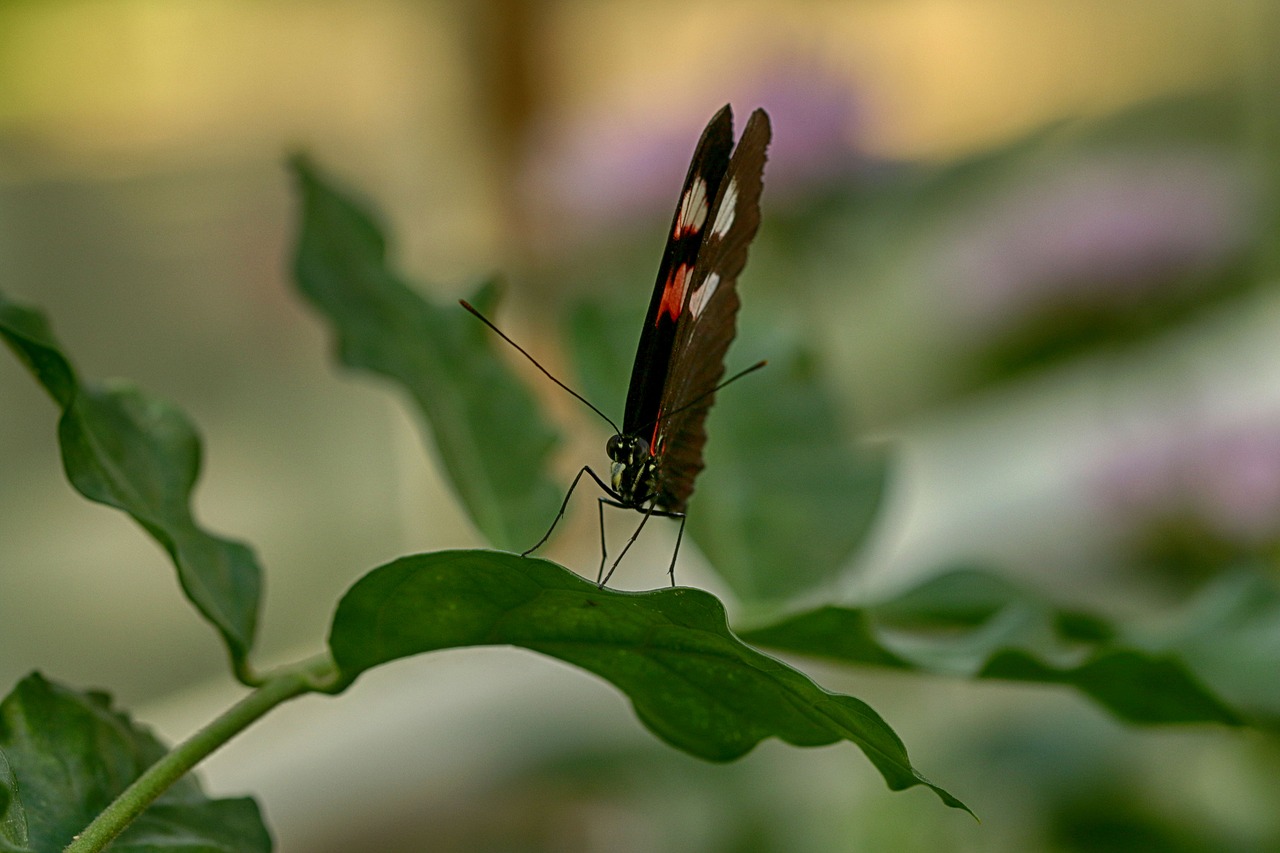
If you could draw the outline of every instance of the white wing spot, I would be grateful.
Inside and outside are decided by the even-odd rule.
[[[731,177],[712,228],[712,236],[723,239],[734,222],[738,193],[735,179]]]
[[[685,233],[696,233],[702,228],[707,216],[708,206],[705,181],[700,177],[695,177],[692,184],[681,200],[681,204],[673,236],[678,238]]]
[[[699,317],[706,305],[710,300],[717,288],[721,277],[716,273],[710,273],[693,291],[690,296],[690,311],[695,319]]]

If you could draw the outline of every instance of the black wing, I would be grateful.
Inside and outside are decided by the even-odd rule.
[[[672,222],[652,298],[641,334],[629,386],[623,422],[623,434],[640,436],[651,443],[669,378],[680,315],[686,301],[688,280],[697,262],[706,231],[710,226],[711,205],[729,166],[733,142],[731,109],[726,105],[710,121],[697,144]]]
[[[745,266],[749,247],[759,227],[763,170],[771,134],[769,117],[761,108],[752,113],[715,194],[702,230],[702,241],[684,292],[650,448],[659,459],[658,502],[670,511],[683,512],[702,466],[702,450],[706,440],[704,421],[715,396],[711,392],[724,374],[724,358],[736,331],[736,316],[739,306],[735,282]]]

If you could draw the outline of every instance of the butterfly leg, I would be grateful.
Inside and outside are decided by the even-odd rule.
[[[644,517],[606,574],[601,578],[599,573],[597,583],[602,587],[607,583],[629,549],[639,537],[640,533],[650,517],[660,517],[680,520],[680,526],[668,574],[674,587],[674,568],[683,534],[684,526],[687,517],[685,513],[657,509],[656,503],[650,503],[646,509],[642,510],[638,507],[607,498],[601,497],[599,503],[601,518],[601,530],[602,550],[601,573],[607,558],[604,549],[603,508],[605,504],[620,508],[641,511]]]
[[[523,552],[520,556],[527,556],[542,546],[549,538],[557,525],[564,515],[571,497],[583,474],[589,474],[604,491],[614,498],[618,497],[612,488],[606,485],[589,466],[584,466],[577,474],[567,492],[560,508],[550,527],[544,535],[535,545]],[[602,528],[602,543],[603,541],[603,526]]]
[[[598,501],[599,524],[601,551],[601,560],[597,575],[597,585],[602,588],[604,585],[604,578],[605,564],[607,560],[607,550],[605,532],[603,507],[607,503],[613,503],[607,499],[602,497]]]
[[[669,570],[669,575],[672,587],[675,587],[674,574],[674,570],[683,533],[687,519],[687,515],[683,513],[671,513],[668,517],[674,517],[678,516],[680,520],[680,526]]]
[[[650,517],[655,514],[656,504],[650,503],[644,514],[640,523],[608,571],[604,576],[603,580],[599,581],[599,586],[603,587],[607,583],[627,552],[637,539]],[[603,514],[603,505],[607,500],[601,497],[601,513]]]

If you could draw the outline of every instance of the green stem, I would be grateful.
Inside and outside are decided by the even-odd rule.
[[[334,665],[328,656],[322,656],[285,669],[266,678],[262,685],[148,768],[103,811],[65,849],[65,853],[91,853],[102,850],[154,801],[203,759],[279,704],[306,693],[325,690],[334,675]]]

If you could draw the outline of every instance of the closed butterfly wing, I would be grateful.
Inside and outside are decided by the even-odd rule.
[[[703,465],[702,452],[706,440],[705,417],[714,400],[713,392],[724,373],[724,358],[736,332],[736,315],[740,304],[736,289],[737,278],[745,267],[749,246],[759,227],[763,170],[771,131],[768,115],[758,108],[750,117],[709,208],[696,261],[687,280],[660,402],[652,450],[660,460],[658,503],[672,512],[683,512]]]
[[[732,114],[727,104],[708,123],[695,149],[668,236],[652,297],[641,333],[628,390],[622,433],[639,436],[652,445],[664,392],[671,369],[680,314],[687,297],[687,283],[699,256],[708,224],[710,208],[728,168],[733,145]]]

